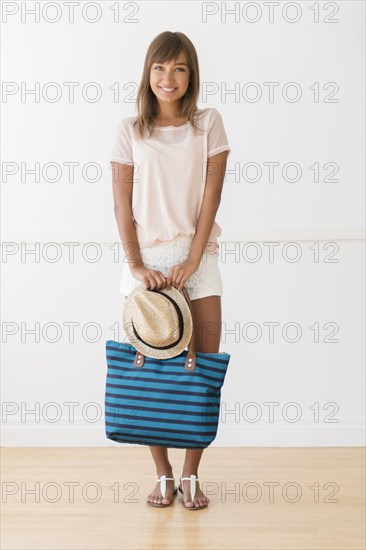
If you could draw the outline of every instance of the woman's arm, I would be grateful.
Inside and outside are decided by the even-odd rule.
[[[194,262],[198,266],[205,250],[215,220],[216,214],[220,204],[224,178],[226,167],[228,151],[224,151],[210,157],[207,161],[207,166],[205,190],[195,234],[192,240],[189,253],[187,259]]]
[[[134,166],[115,162],[111,162],[112,168],[113,193],[114,203],[114,211],[120,237],[128,262],[132,264],[130,267],[131,268],[143,265],[138,241],[132,213],[132,200],[133,184]]]

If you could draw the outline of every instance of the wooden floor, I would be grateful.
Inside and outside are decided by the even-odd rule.
[[[211,499],[209,507],[203,511],[190,512],[184,509],[179,495],[170,507],[163,509],[149,507],[144,500],[156,483],[156,472],[148,447],[119,446],[106,448],[2,448],[2,549],[66,550],[137,549],[228,549],[308,550],[365,549],[365,454],[362,448],[209,448],[204,451],[199,472],[202,488]],[[169,453],[177,482],[183,465],[184,450],[171,449]]]

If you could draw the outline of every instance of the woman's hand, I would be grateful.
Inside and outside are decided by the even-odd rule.
[[[146,289],[151,290],[164,288],[167,285],[165,276],[158,270],[154,270],[146,268],[143,264],[136,264],[138,265],[131,266],[130,270],[133,277],[141,281],[144,285]]]
[[[167,284],[173,286],[179,290],[181,290],[190,276],[198,269],[200,262],[194,261],[187,258],[183,262],[176,265],[171,266],[168,273],[166,280],[167,280]]]

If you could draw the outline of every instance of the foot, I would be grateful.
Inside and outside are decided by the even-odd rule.
[[[173,480],[166,480],[166,490],[164,499],[161,492],[161,483],[157,482],[155,487],[151,493],[147,497],[147,501],[159,504],[167,505],[170,504],[173,498],[173,492],[175,487]],[[168,474],[158,474],[157,478],[162,475],[166,475],[168,477],[175,477],[170,473]]]
[[[183,498],[184,504],[187,508],[192,507],[206,506],[210,503],[210,499],[204,494],[200,488],[200,482],[198,481],[195,482],[196,486],[196,491],[193,503],[192,502],[190,490],[190,480],[184,480],[180,482],[180,488],[184,490]],[[190,477],[191,473],[186,474],[184,472],[181,477]]]

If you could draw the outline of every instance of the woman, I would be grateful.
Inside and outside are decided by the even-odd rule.
[[[218,263],[218,237],[222,230],[215,220],[220,201],[227,158],[230,151],[220,113],[214,108],[198,109],[196,104],[199,94],[199,66],[195,47],[184,33],[167,31],[160,34],[153,40],[148,49],[137,97],[138,116],[124,118],[118,125],[112,153],[114,209],[119,232],[128,263],[122,273],[121,292],[126,296],[141,282],[148,289],[161,289],[170,284],[179,290],[185,286],[191,299],[193,319],[196,335],[196,352],[218,353],[221,333],[221,299],[223,288]],[[207,507],[209,500],[203,493],[196,478],[203,449],[187,449],[179,488],[183,495],[183,503],[187,509],[199,509]],[[176,490],[167,448],[152,445],[151,450],[159,480],[147,499],[148,504],[164,507],[171,503]],[[193,499],[190,491],[191,481],[195,484],[195,494]],[[206,332],[207,323],[218,328]],[[162,483],[166,489],[165,496],[161,491]]]

